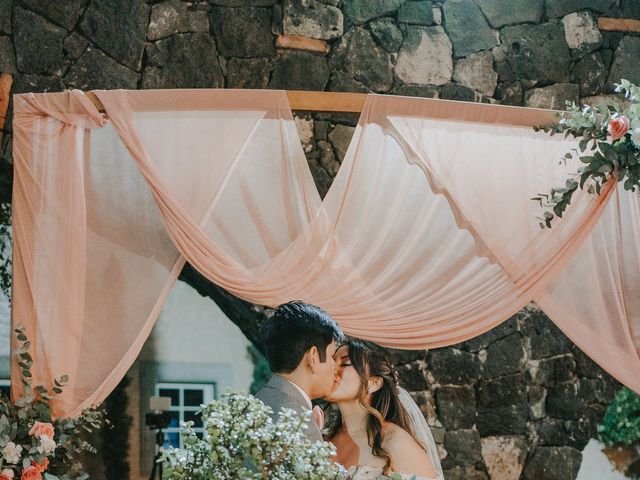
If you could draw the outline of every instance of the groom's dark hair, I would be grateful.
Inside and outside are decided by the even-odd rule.
[[[332,317],[319,307],[298,301],[293,301],[278,306],[271,317],[261,327],[260,334],[265,348],[265,352],[271,371],[275,373],[289,373],[295,370],[302,360],[306,352],[314,346],[318,349],[321,362],[326,362],[326,348],[334,340],[339,343],[344,338],[341,329]]]

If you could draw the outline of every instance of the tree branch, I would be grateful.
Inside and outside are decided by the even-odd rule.
[[[268,308],[247,302],[233,295],[222,288],[214,284],[204,277],[191,266],[187,263],[181,273],[179,279],[190,285],[202,296],[211,298],[225,314],[264,355],[264,349],[259,334],[260,327],[267,318]]]

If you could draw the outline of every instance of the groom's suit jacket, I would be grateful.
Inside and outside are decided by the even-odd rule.
[[[268,382],[256,395],[262,402],[273,409],[272,418],[275,420],[283,407],[292,409],[301,413],[310,410],[306,400],[299,390],[291,383],[278,375],[273,375]],[[310,416],[305,432],[306,436],[313,442],[322,440],[322,436],[318,427]]]

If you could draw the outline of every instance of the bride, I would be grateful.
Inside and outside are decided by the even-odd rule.
[[[406,391],[398,387],[395,371],[388,355],[382,348],[374,344],[351,338],[335,352],[337,374],[332,393],[324,399],[333,404],[326,426],[327,439],[337,447],[337,461],[348,469],[349,479],[358,480],[378,479],[381,475],[399,474],[401,479],[430,480],[444,480],[435,444],[426,421],[418,407]]]

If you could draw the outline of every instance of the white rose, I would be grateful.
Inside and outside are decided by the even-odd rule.
[[[21,456],[22,446],[21,445],[17,445],[13,442],[8,442],[2,451],[2,454],[7,464],[17,464],[20,460]]]
[[[636,128],[632,131],[631,139],[633,143],[637,146],[640,146],[640,127]]]
[[[56,442],[52,439],[50,438],[46,435],[41,435],[40,438],[40,443],[44,453],[49,454],[55,451],[56,447]]]
[[[3,469],[0,473],[0,475],[8,479],[12,479],[14,478],[14,474],[13,470],[9,469]]]

